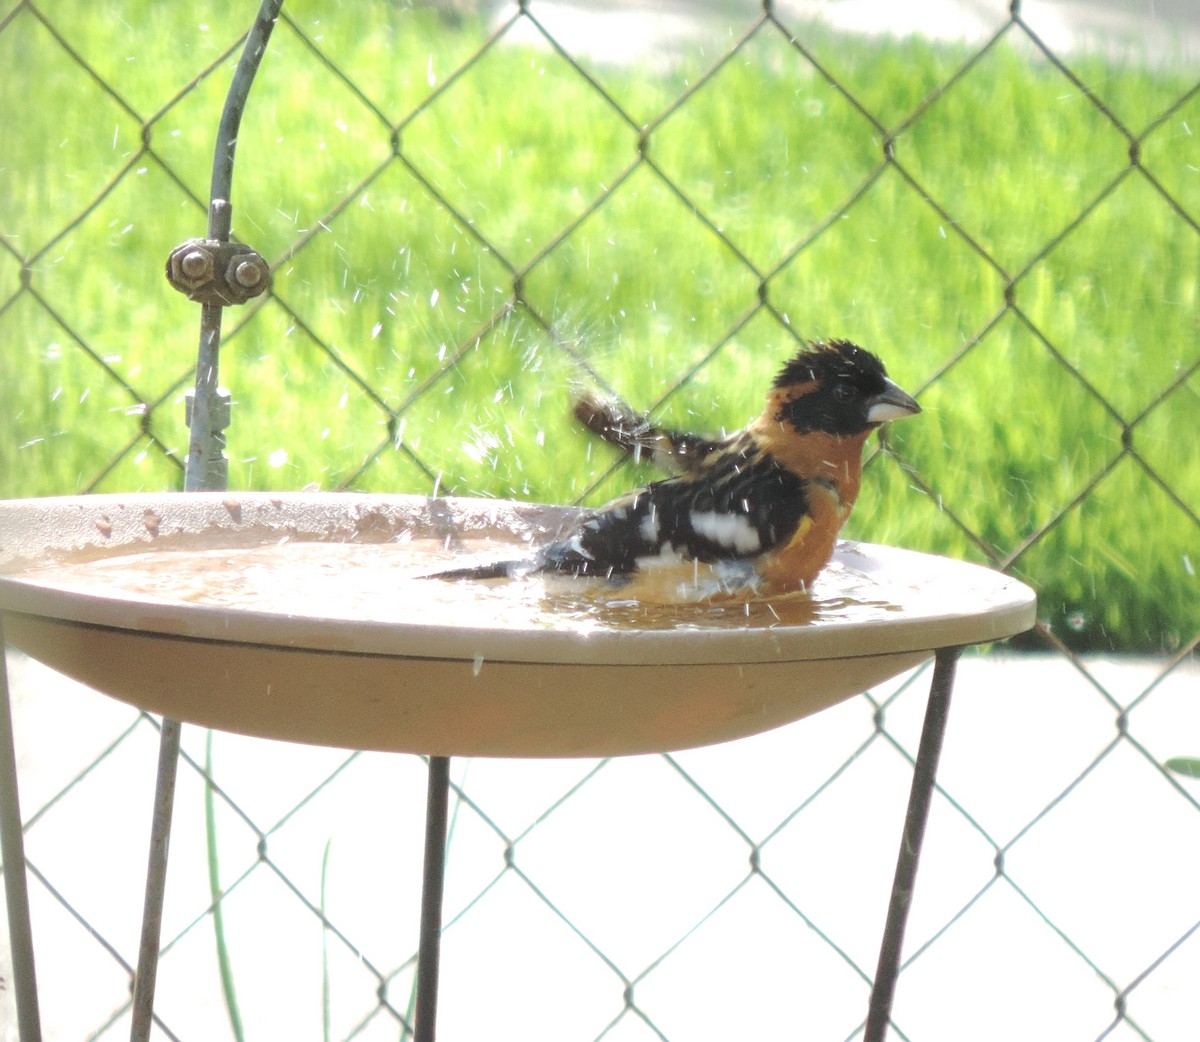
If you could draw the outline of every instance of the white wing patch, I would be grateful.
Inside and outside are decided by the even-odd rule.
[[[697,512],[691,514],[691,524],[696,533],[709,539],[718,545],[740,554],[754,553],[762,549],[761,540],[756,529],[745,515],[708,511]]]
[[[655,507],[652,505],[639,524],[639,533],[648,544],[657,544],[659,540],[660,528]]]
[[[684,559],[683,553],[673,548],[669,542],[665,542],[660,546],[658,555],[648,555],[636,557],[636,562],[639,569],[648,570],[658,568],[677,567]]]

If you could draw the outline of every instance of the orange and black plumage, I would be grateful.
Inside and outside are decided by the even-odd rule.
[[[576,406],[576,415],[590,430],[628,453],[644,455],[672,474],[583,515],[567,533],[525,558],[439,572],[433,578],[482,579],[550,574],[600,578],[621,586],[623,596],[640,597],[643,589],[655,588],[649,599],[671,599],[673,590],[694,589],[701,572],[715,581],[704,589],[774,593],[806,588],[831,558],[837,536],[859,496],[862,452],[868,436],[883,423],[920,412],[917,402],[890,379],[877,356],[844,339],[811,344],[785,364],[769,388],[762,413],[744,429],[716,439],[658,429],[623,405],[586,397]]]

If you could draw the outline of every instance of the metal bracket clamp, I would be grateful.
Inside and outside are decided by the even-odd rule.
[[[252,248],[243,244],[198,238],[189,240],[172,250],[166,265],[166,277],[172,287],[183,293],[191,300],[201,304],[223,306],[243,304],[265,292],[271,284],[270,270],[265,260]]]
[[[197,489],[223,489],[227,487],[228,461],[223,454],[226,441],[224,431],[230,426],[232,397],[229,391],[218,386],[198,399],[194,388],[185,390],[186,425],[191,429],[197,425],[196,404],[198,400],[203,401],[205,412],[199,419],[199,427],[206,433],[192,450],[197,455],[193,461],[189,452],[188,471]]]
[[[232,394],[225,388],[219,387],[207,398],[208,420],[208,430],[218,433],[222,432],[230,426],[231,416]],[[193,424],[194,410],[196,397],[194,388],[189,388],[184,391],[185,407],[185,422],[187,427],[191,428]]]

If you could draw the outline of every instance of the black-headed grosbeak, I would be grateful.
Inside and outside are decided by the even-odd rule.
[[[694,599],[716,593],[779,593],[806,588],[831,557],[838,534],[854,506],[860,487],[862,450],[870,433],[885,422],[920,413],[918,402],[889,379],[879,358],[845,339],[811,344],[783,366],[768,392],[762,414],[742,430],[716,440],[656,428],[622,406],[586,397],[576,408],[576,416],[592,431],[631,454],[644,454],[674,475],[622,496],[582,516],[567,533],[526,558],[444,571],[430,577],[475,580],[545,574],[603,578],[619,588],[621,596],[651,600]]]

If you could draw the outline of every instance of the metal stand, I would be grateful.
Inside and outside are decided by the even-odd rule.
[[[900,969],[903,940],[936,780],[936,772],[945,733],[956,668],[962,648],[952,647],[938,650],[916,762],[914,774],[864,1036],[864,1042],[884,1042]],[[449,758],[431,757],[429,764],[425,849],[418,970],[415,1042],[435,1042],[447,822]]]
[[[229,426],[229,396],[219,388],[219,354],[223,307],[243,303],[265,291],[270,282],[267,264],[248,248],[229,245],[232,225],[231,197],[234,159],[241,119],[251,87],[284,0],[262,0],[226,97],[215,146],[208,219],[208,240],[190,240],[171,253],[166,274],[172,285],[202,305],[199,345],[193,394],[188,401],[189,450],[184,491],[222,490],[227,487],[227,462],[223,455],[224,431]],[[131,1042],[150,1042],[167,870],[167,861],[181,734],[181,722],[165,718],[162,723],[139,955],[134,984]]]
[[[417,976],[415,1042],[435,1042],[436,1023],[443,895],[445,874],[450,758],[434,756],[429,759],[425,842]]]
[[[900,966],[904,934],[912,899],[919,857],[928,819],[953,686],[956,664],[962,648],[941,648],[936,654],[935,664],[897,863],[874,985],[871,994],[864,1042],[883,1042],[886,1035]]]
[[[153,1009],[160,942],[169,845],[181,735],[181,723],[165,718],[161,724],[160,745],[147,872],[139,955],[134,983],[131,1036],[131,1042],[149,1042],[153,1019]]]
[[[41,1034],[24,850],[22,821],[19,804],[15,749],[2,616],[0,616],[0,856],[3,866],[19,1037],[22,1042],[40,1042]]]
[[[863,1042],[885,1042],[901,961],[904,935],[931,804],[960,648],[938,650],[925,716]],[[3,861],[20,1042],[40,1042],[41,1035],[7,671],[6,667],[0,670],[0,855]],[[429,759],[414,1042],[435,1042],[449,794],[449,758],[434,756]],[[150,1038],[171,819],[181,724],[167,719],[163,724],[140,953],[134,991],[132,1041],[144,1042]],[[0,618],[0,651],[3,647],[3,624]]]

